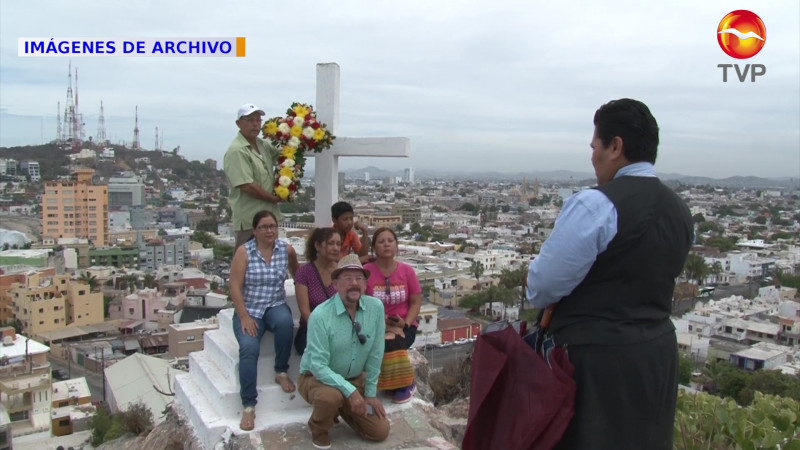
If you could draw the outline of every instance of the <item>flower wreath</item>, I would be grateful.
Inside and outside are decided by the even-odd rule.
[[[330,148],[335,137],[328,130],[326,125],[317,121],[315,113],[311,105],[294,102],[287,111],[285,117],[273,117],[265,122],[262,129],[263,137],[281,150],[275,169],[275,183],[274,188],[275,194],[283,200],[291,201],[297,193],[300,187],[300,180],[303,176],[305,163],[304,152],[311,151],[317,153]]]

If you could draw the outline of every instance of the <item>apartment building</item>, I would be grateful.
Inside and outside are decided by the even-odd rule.
[[[108,182],[108,205],[110,210],[117,210],[123,207],[140,206],[145,204],[145,187],[140,178],[132,172],[125,172],[116,176],[110,178]]]
[[[363,214],[359,214],[358,218],[361,222],[372,228],[388,227],[394,229],[398,225],[402,224],[402,215]]]
[[[19,273],[10,278],[14,281],[0,289],[5,298],[2,302],[10,311],[10,318],[15,318],[21,329],[32,336],[51,331],[61,329],[68,325],[87,325],[104,322],[102,293],[91,293],[89,285],[70,279],[68,275],[53,275],[45,271],[27,273],[20,277]]]
[[[189,323],[171,324],[167,327],[169,339],[169,354],[170,358],[179,358],[188,356],[190,352],[203,350],[204,346],[203,336],[205,332],[209,330],[218,329],[219,325],[216,317],[209,319],[205,319]]]
[[[175,265],[183,267],[189,262],[190,255],[189,250],[189,239],[181,237],[177,238],[168,237],[163,240],[157,239],[139,243],[139,269],[147,271],[154,271],[163,265]]]
[[[17,335],[12,327],[0,328],[0,337],[2,341],[0,348],[0,403],[5,407],[11,426],[12,437],[42,432],[49,432],[51,425],[51,368],[46,356],[50,348],[23,335]]]
[[[75,237],[88,239],[93,245],[105,245],[107,241],[108,227],[108,199],[107,186],[92,185],[93,169],[76,169],[71,180],[48,181],[45,185],[45,191],[42,197],[42,239],[57,239],[67,237]]]

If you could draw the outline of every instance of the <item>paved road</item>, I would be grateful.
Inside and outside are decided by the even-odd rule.
[[[92,401],[97,401],[104,400],[103,395],[103,377],[101,373],[96,373],[87,370],[76,364],[68,364],[66,360],[58,358],[48,354],[48,359],[51,365],[52,370],[62,369],[66,373],[70,374],[72,378],[78,378],[82,376],[86,378],[92,397]]]
[[[739,285],[721,286],[717,286],[714,293],[713,298],[716,300],[734,295],[738,295],[748,297],[748,294],[754,294],[758,292],[759,284],[757,283],[753,283],[752,286],[745,284]]]
[[[421,349],[419,350],[428,360],[432,370],[436,371],[440,370],[446,365],[452,362],[459,361],[463,359],[472,352],[474,343],[466,343],[468,344],[456,345],[452,345],[448,347],[428,349],[429,350]]]

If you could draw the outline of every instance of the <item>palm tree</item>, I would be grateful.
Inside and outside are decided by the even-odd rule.
[[[469,269],[469,273],[474,277],[475,277],[478,285],[480,288],[480,277],[484,274],[485,270],[485,266],[477,260],[473,260],[472,264]]]
[[[714,282],[717,283],[719,282],[718,277],[723,271],[723,269],[722,265],[720,261],[715,261],[712,265],[710,269],[710,273],[715,276],[714,277]]]
[[[509,289],[514,289],[518,287],[522,286],[524,281],[527,276],[527,268],[523,266],[513,270],[506,268],[502,269],[499,277],[500,281],[500,284]]]
[[[125,275],[124,280],[126,287],[129,291],[131,293],[133,293],[138,286],[139,279],[137,275],[132,273],[130,274]]]
[[[143,278],[142,282],[145,288],[154,288],[158,286],[158,283],[154,275],[150,273],[146,273]]]
[[[84,284],[88,284],[91,292],[95,292],[98,282],[97,277],[88,273],[89,272],[84,272],[78,279],[78,281]]]
[[[515,291],[507,288],[501,285],[494,286],[493,284],[487,291],[486,290],[489,302],[492,306],[492,312],[494,302],[498,302],[503,304],[507,306],[513,303],[516,296]]]
[[[702,285],[702,280],[706,278],[710,272],[710,269],[703,257],[695,253],[690,253],[685,261],[684,272],[687,278],[691,280],[696,280],[698,285]]]

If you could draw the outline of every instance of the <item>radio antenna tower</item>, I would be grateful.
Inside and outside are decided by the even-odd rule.
[[[79,112],[78,83],[78,70],[76,67],[75,78],[75,98],[73,116],[73,135],[72,148],[74,153],[77,153],[81,151],[83,136],[83,129],[82,120]]]
[[[135,150],[139,150],[140,148],[139,132],[138,121],[138,106],[136,106],[135,119],[135,124],[133,140],[131,149]]]
[[[72,86],[71,60],[69,64],[68,79],[67,100],[65,106],[64,119],[63,123],[64,128],[63,141],[72,144],[72,141],[76,138],[74,135],[75,109]]]
[[[62,144],[63,140],[62,132],[62,126],[60,108],[60,102],[57,102],[57,125],[56,144],[58,145]]]
[[[98,129],[96,139],[97,145],[104,146],[107,144],[106,130],[105,126],[104,113],[103,103],[101,99],[100,115],[98,122]]]
[[[155,151],[159,151],[160,150],[159,143],[159,139],[158,128],[156,125],[155,130],[155,144],[154,149]]]

